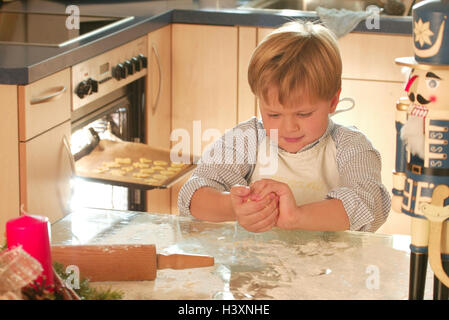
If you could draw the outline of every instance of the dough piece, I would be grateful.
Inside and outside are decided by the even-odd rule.
[[[171,176],[177,173],[171,171],[165,170],[163,170],[161,171],[160,172],[161,175]]]
[[[184,165],[184,163],[172,162],[170,166],[176,168],[182,168]]]
[[[115,162],[119,164],[131,164],[132,162],[131,158],[115,158]]]
[[[141,158],[138,160],[142,163],[150,163],[153,161],[150,159],[145,158]]]
[[[154,169],[152,168],[142,168],[144,169],[140,169],[140,173],[147,174],[149,174],[154,173]]]
[[[168,178],[166,175],[158,174],[156,174],[152,176],[153,179],[162,180],[164,180]]]
[[[133,162],[133,166],[137,168],[149,168],[149,164],[139,162],[135,162],[134,164]]]
[[[126,175],[126,172],[120,169],[115,169],[111,170],[110,174],[116,176],[122,176]]]
[[[134,167],[132,166],[125,166],[127,167],[122,167],[121,169],[126,172],[129,172],[134,170]]]
[[[139,172],[140,173],[134,173],[133,176],[137,178],[148,178],[150,175],[151,174],[147,174]]]
[[[152,169],[155,170],[164,170],[167,169],[161,166],[153,166]]]
[[[101,174],[107,172],[109,169],[110,168],[100,167],[91,171],[95,172],[93,173],[99,173]]]
[[[120,168],[121,166],[118,162],[117,164],[114,160],[114,162],[103,162],[103,166],[109,168]]]
[[[179,167],[169,167],[168,166],[167,171],[176,172],[174,173],[181,171],[181,168]]]
[[[169,164],[165,161],[159,160],[157,160],[153,162],[154,165],[159,166],[166,166]]]

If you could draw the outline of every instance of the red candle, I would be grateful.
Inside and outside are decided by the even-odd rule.
[[[49,229],[50,225],[47,217],[32,215],[26,215],[15,219],[9,220],[6,224],[7,247],[10,248],[21,245],[24,250],[42,264],[43,271],[36,281],[42,285],[43,275],[46,279],[45,284],[50,285],[54,284],[49,234]]]

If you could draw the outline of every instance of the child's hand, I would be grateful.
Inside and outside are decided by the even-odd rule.
[[[251,193],[251,197],[256,200],[262,199],[268,195],[274,193],[278,197],[279,201],[279,216],[276,224],[278,227],[287,229],[291,226],[291,222],[297,209],[296,201],[290,188],[286,183],[284,183],[270,179],[261,179],[251,184],[250,188],[252,192]]]
[[[264,232],[270,230],[276,223],[279,211],[277,207],[277,200],[275,194],[268,195],[262,198],[258,201],[251,201],[250,196],[251,191],[249,187],[241,186],[234,186],[230,189],[231,200],[237,220],[242,227],[251,232]]]

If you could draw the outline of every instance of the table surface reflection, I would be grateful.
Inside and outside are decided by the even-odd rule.
[[[249,233],[236,223],[213,223],[200,221],[194,218],[175,215],[94,209],[81,209],[70,214],[52,225],[52,244],[155,244],[158,253],[173,253],[204,254],[214,256],[216,264],[212,267],[177,270],[166,269],[157,271],[157,278],[153,281],[97,282],[91,286],[118,289],[124,293],[124,299],[297,299],[408,299],[409,251],[410,237],[402,235],[386,235],[358,232],[319,232],[282,230],[277,228],[265,233]],[[431,299],[431,288],[433,284],[433,273],[428,266],[425,299]]]

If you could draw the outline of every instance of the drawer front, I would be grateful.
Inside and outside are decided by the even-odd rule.
[[[71,108],[71,100],[70,67],[64,70],[25,86],[18,86],[18,92],[19,114],[19,137],[20,141],[26,141],[54,127],[70,118]]]
[[[69,120],[60,125],[26,142],[20,142],[19,147],[20,171],[20,202],[28,213],[38,215],[47,216],[51,223],[61,218],[68,213],[68,202],[70,198],[70,180],[72,176],[71,158],[64,144],[64,136],[69,144],[71,131],[71,124]]]

